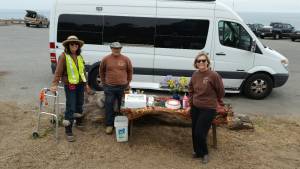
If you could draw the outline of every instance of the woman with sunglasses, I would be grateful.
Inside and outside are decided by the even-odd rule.
[[[190,106],[191,104],[190,112],[192,120],[192,136],[194,153],[193,156],[195,158],[201,158],[203,164],[208,163],[208,159],[207,136],[208,132],[216,113],[217,102],[222,100],[224,96],[224,88],[222,80],[218,73],[211,70],[210,67],[210,61],[208,56],[205,52],[200,52],[196,57],[194,61],[194,66],[197,70],[193,74],[189,84],[189,88]]]
[[[64,87],[66,99],[66,108],[63,123],[65,127],[65,131],[67,140],[71,142],[75,141],[72,130],[73,125],[75,119],[76,121],[76,127],[83,127],[82,123],[83,119],[83,115],[82,114],[83,110],[84,94],[85,89],[88,93],[92,92],[87,84],[85,69],[85,64],[82,56],[81,55],[81,47],[83,46],[84,42],[76,37],[77,36],[72,35],[67,38],[68,39],[62,42],[62,43],[65,48],[63,53],[60,55],[50,90],[56,93],[58,84],[60,80],[64,83]]]

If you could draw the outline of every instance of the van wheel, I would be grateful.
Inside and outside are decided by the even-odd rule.
[[[96,68],[92,70],[89,74],[89,82],[88,82],[91,88],[98,91],[102,91],[103,89],[102,83],[99,75],[98,67],[96,67]]]
[[[295,41],[295,39],[293,38],[290,39],[293,41]]]
[[[268,96],[271,92],[273,88],[273,82],[270,76],[266,74],[258,73],[260,74],[255,74],[249,77],[246,81],[243,88],[243,93],[248,97],[254,99],[258,99],[256,100],[262,99]]]
[[[276,33],[273,38],[276,39],[280,39],[280,34]]]
[[[264,39],[264,36],[262,35],[259,36],[261,37],[259,38]]]

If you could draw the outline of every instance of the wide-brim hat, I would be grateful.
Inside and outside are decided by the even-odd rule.
[[[64,47],[67,47],[69,43],[74,42],[74,43],[78,43],[81,48],[84,44],[84,41],[78,39],[78,37],[74,35],[72,35],[70,36],[64,41],[62,43]]]
[[[110,48],[122,48],[122,47],[121,43],[117,42],[113,42],[110,44]]]

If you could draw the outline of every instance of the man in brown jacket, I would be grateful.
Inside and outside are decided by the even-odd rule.
[[[132,79],[133,70],[132,65],[130,59],[126,56],[121,54],[122,45],[118,42],[113,42],[110,46],[112,53],[106,56],[102,59],[101,64],[99,68],[99,74],[102,82],[105,95],[105,103],[106,119],[105,124],[106,122],[106,134],[112,134],[113,130],[113,126],[115,114],[113,107],[115,101],[119,102],[118,103],[118,108],[120,107],[122,98],[124,91],[129,85]]]

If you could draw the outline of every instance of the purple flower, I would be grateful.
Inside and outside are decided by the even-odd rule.
[[[168,75],[166,76],[165,77],[160,83],[160,86],[164,88],[168,88],[168,82],[170,79],[171,81],[173,77],[170,75]]]

